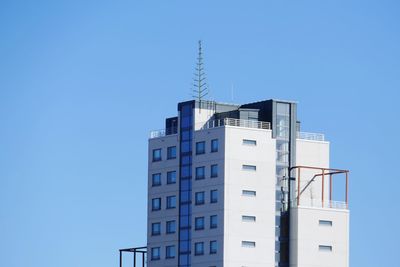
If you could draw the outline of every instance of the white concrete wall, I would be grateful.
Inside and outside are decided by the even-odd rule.
[[[179,153],[178,134],[152,139],[149,140],[148,157],[148,205],[147,236],[148,258],[148,267],[177,266],[178,244],[178,229],[179,209],[178,203],[179,185],[178,181],[179,167]],[[166,196],[177,195],[177,207],[174,209],[166,209]],[[176,255],[175,259],[165,259],[165,247],[170,245],[175,245],[176,251],[175,250]],[[151,251],[150,253],[152,247],[161,247],[161,259],[157,261],[150,261]],[[151,211],[151,200],[156,197],[162,197],[161,211]],[[166,222],[171,220],[176,220],[176,234],[166,234]],[[157,236],[151,236],[151,224],[155,222],[161,222],[161,235]],[[177,183],[167,185],[167,171],[177,171]],[[177,146],[177,158],[173,159],[167,160],[167,148],[171,146]],[[152,150],[162,148],[162,161],[156,162],[152,162]],[[161,173],[162,186],[152,187],[152,174]]]
[[[323,141],[314,141],[299,139],[297,139],[296,146],[296,166],[311,166],[316,167],[329,168],[329,142]],[[300,196],[300,202],[307,203],[320,202],[322,197],[322,177],[317,177],[307,188]],[[302,168],[300,175],[300,185],[301,191],[307,184],[311,180],[314,175],[322,172],[315,170],[311,170]],[[328,176],[325,176],[324,189],[324,198],[328,200],[329,185],[329,181]],[[298,193],[296,184],[296,197]],[[297,169],[296,171],[296,178],[297,176]]]
[[[322,180],[319,176],[300,197],[300,207],[293,207],[291,210],[290,225],[290,267],[347,267],[349,259],[349,214],[348,210],[342,209],[320,208],[315,206],[320,205],[322,194]],[[329,143],[325,142],[297,139],[296,156],[296,165],[320,167],[329,168]],[[303,188],[306,184],[318,171],[301,169],[301,188]],[[324,186],[324,195],[325,201],[329,201],[329,179],[326,175]],[[319,251],[319,245],[332,246],[332,251]],[[320,225],[319,220],[331,221],[333,226]],[[296,187],[296,196],[297,194],[297,185]]]
[[[193,267],[216,266],[223,266],[223,256],[224,246],[223,242],[224,210],[224,162],[225,140],[225,129],[222,127],[198,131],[195,131],[194,135],[193,150],[193,166],[192,170],[193,174],[192,191],[192,255],[191,259]],[[205,141],[206,145],[206,154],[195,155],[195,143]],[[195,228],[195,217],[205,216],[205,229],[196,231]],[[197,242],[204,242],[204,255],[194,256],[194,244]],[[205,204],[196,206],[195,203],[195,193],[205,191]],[[195,168],[205,166],[205,179],[199,180],[195,180]],[[217,254],[209,254],[209,241],[217,240],[218,248]],[[210,229],[210,215],[217,215],[218,221],[218,227],[214,229]],[[218,203],[210,203],[210,190],[218,190]],[[211,140],[219,139],[219,147],[218,152],[211,153]],[[210,178],[211,170],[210,166],[214,164],[218,164],[218,177]]]
[[[291,209],[291,258],[290,267],[345,267],[349,266],[349,214],[348,210],[343,210],[301,207]],[[319,245],[332,246],[332,251],[320,251]],[[332,221],[332,226],[320,225],[318,220]]]
[[[226,141],[225,146],[225,190],[224,255],[224,266],[249,266],[253,267],[262,266],[274,266],[275,220],[275,140],[271,138],[271,131],[265,130],[231,127],[227,126],[225,135]],[[242,196],[242,190],[253,190],[257,192],[256,197]],[[242,241],[252,241],[256,242],[256,248],[251,248],[242,247]],[[251,171],[242,170],[242,164],[254,165],[258,167],[255,172]],[[242,215],[256,216],[256,222],[242,222]],[[251,139],[257,141],[257,146],[253,146],[243,145],[243,139]]]

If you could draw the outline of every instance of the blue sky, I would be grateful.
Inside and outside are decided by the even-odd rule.
[[[394,266],[397,258],[398,219],[399,157],[399,118],[398,104],[400,81],[400,2],[387,0],[351,1],[347,0],[259,1],[35,1],[3,0],[0,4],[0,266],[15,267],[41,267],[118,266],[118,248],[145,245],[146,217],[147,142],[149,130],[163,128],[163,118],[176,114],[176,102],[190,99],[190,87],[197,51],[197,40],[203,39],[206,70],[213,100],[240,103],[272,98],[299,100],[299,117],[305,131],[324,132],[331,143],[331,167],[350,169],[351,247],[351,266]]]

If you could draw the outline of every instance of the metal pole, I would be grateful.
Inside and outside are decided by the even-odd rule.
[[[300,168],[298,168],[298,187],[297,196],[298,194],[297,199],[297,206],[301,205],[300,204]]]
[[[145,267],[145,253],[142,253],[142,267]]]
[[[332,178],[332,174],[329,175],[330,187],[330,191],[329,195],[330,207],[332,207],[332,199],[333,185]]]
[[[325,173],[325,169],[322,169],[322,209],[324,206],[324,178],[325,174],[323,173]]]
[[[136,250],[135,248],[133,252],[134,254],[134,265],[132,266],[136,267]]]
[[[346,204],[346,208],[348,208],[348,172],[346,172],[346,200],[345,198]]]
[[[122,252],[120,249],[119,253],[120,251],[120,267],[122,267]]]

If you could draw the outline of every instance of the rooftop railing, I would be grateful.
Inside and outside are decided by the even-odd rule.
[[[200,130],[213,128],[225,126],[230,126],[247,128],[264,129],[271,129],[270,124],[269,122],[258,121],[254,120],[246,120],[230,118],[222,118],[224,119],[220,119],[209,121],[203,124],[198,127]]]
[[[325,141],[325,135],[320,133],[301,132],[297,132],[297,139],[301,139],[315,141]]]
[[[246,120],[230,118],[223,118],[225,119],[212,120],[204,123],[196,124],[196,129],[201,130],[219,127],[227,126],[231,126],[247,128],[264,129],[271,129],[269,122],[258,121],[252,120]],[[174,128],[175,129],[166,129],[154,130],[150,132],[150,139],[155,138],[163,137],[167,135],[176,134],[178,129]]]
[[[347,210],[349,205],[345,203],[347,202],[339,201],[331,201],[327,200],[323,201],[320,199],[301,199],[301,203],[297,206],[297,199],[292,201],[291,206],[294,207],[304,207],[323,208],[338,209]]]

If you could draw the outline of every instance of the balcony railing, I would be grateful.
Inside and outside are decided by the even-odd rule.
[[[269,122],[258,121],[252,120],[245,120],[230,118],[223,118],[225,119],[212,120],[204,123],[196,124],[196,129],[201,130],[219,127],[226,126],[231,126],[247,128],[266,129],[271,129]],[[154,130],[150,132],[150,139],[154,138],[163,137],[167,135],[176,134],[177,130],[176,128],[172,129],[166,129]]]
[[[349,205],[345,203],[347,202],[339,201],[333,201],[327,200],[323,201],[320,199],[303,199],[302,197],[300,204],[301,205],[297,205],[297,199],[292,201],[291,207],[298,207],[296,206],[303,207],[307,207],[335,209],[340,209],[347,210]]]
[[[297,132],[297,139],[301,139],[315,141],[325,141],[325,135],[320,133],[301,132]]]
[[[269,122],[258,121],[254,120],[246,120],[230,118],[225,118],[223,119],[208,121],[206,123],[202,123],[199,127],[195,127],[201,130],[225,126],[231,126],[247,128],[264,129],[271,129],[270,124]]]

